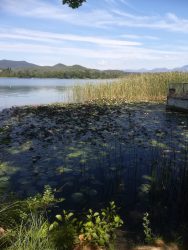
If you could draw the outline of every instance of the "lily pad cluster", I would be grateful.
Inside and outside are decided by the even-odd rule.
[[[63,193],[67,206],[80,208],[99,205],[112,199],[122,203],[126,203],[134,204],[138,197],[148,196],[154,188],[156,178],[161,185],[161,178],[165,176],[161,186],[170,193],[171,187],[183,181],[184,168],[187,164],[186,156],[188,151],[188,123],[186,115],[166,112],[163,104],[140,103],[136,104],[111,104],[87,103],[85,104],[74,104],[15,107],[3,110],[0,114],[0,174],[1,182],[7,191],[13,191],[18,195],[22,197],[33,195],[44,188],[47,184]],[[141,177],[146,175],[152,176],[152,182]],[[140,191],[147,186],[147,191],[140,196]],[[172,196],[180,193],[180,189],[176,189]],[[135,196],[132,195],[134,189]]]

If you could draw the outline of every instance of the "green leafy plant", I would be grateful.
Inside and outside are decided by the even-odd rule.
[[[146,212],[145,214],[144,212],[143,220],[143,224],[142,224],[144,229],[145,241],[145,243],[150,244],[152,244],[153,243],[155,239],[153,234],[152,231],[150,224],[149,215],[150,214]]]
[[[69,212],[69,213],[64,210],[63,211],[63,215],[56,215],[56,220],[50,225],[49,229],[52,241],[54,242],[55,246],[59,249],[68,250],[73,249],[73,248],[76,238],[78,230],[78,222],[76,218],[74,218],[74,214],[71,212]]]
[[[49,185],[47,185],[44,187],[44,191],[43,194],[37,194],[36,196],[32,197],[29,198],[25,201],[28,208],[31,212],[35,212],[39,210],[41,211],[46,212],[47,208],[48,208],[56,203],[61,202],[65,201],[64,200],[63,198],[57,199],[55,197],[54,191],[52,189]]]
[[[56,246],[61,249],[72,249],[73,245],[78,245],[80,250],[86,246],[95,247],[108,247],[114,241],[115,237],[115,230],[122,226],[123,222],[121,218],[117,215],[115,203],[111,202],[109,207],[98,212],[94,212],[94,211],[90,209],[88,214],[82,220],[78,220],[75,218],[73,213],[68,213],[64,210],[62,215],[56,215],[56,220],[51,224],[49,229],[52,233],[52,237],[56,243]]]
[[[82,224],[81,231],[82,237],[80,237],[81,239],[81,244],[90,244],[103,247],[108,246],[109,246],[111,241],[112,242],[115,238],[115,229],[116,229],[122,226],[123,222],[119,215],[117,215],[115,202],[111,202],[109,207],[98,212],[93,212],[90,208],[89,213],[86,217],[87,217],[86,221]]]

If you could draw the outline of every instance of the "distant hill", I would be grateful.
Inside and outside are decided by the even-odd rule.
[[[186,65],[178,68],[174,68],[174,72],[175,71],[188,72],[188,65]]]
[[[50,78],[65,78],[70,79],[68,78],[91,79],[97,78],[99,79],[103,79],[116,78],[124,76],[128,73],[125,72],[120,70],[100,70],[87,68],[80,65],[77,65],[67,66],[61,63],[59,63],[53,66],[41,66],[24,61],[23,61],[0,60],[0,77],[20,77],[26,78],[24,77],[30,78],[34,77],[45,78],[45,77]]]
[[[122,77],[129,73],[144,73],[148,72],[149,73],[172,72],[176,71],[181,72],[188,72],[188,65],[184,65],[184,66],[171,69],[165,68],[155,68],[150,70],[143,68],[136,70],[126,69],[128,70],[104,70],[92,69],[84,67],[80,65],[76,65],[68,66],[64,64],[60,63],[56,64],[53,66],[41,66],[25,61],[17,61],[7,60],[3,59],[5,60],[0,60],[0,77],[29,77],[29,78],[33,77],[37,77],[41,78],[45,77],[54,78],[52,77],[59,78],[78,78],[82,79],[89,78],[87,79],[100,78],[102,79],[107,78],[115,78]]]
[[[66,65],[60,63],[58,64],[57,64],[53,66],[51,66],[55,69],[61,69],[67,67]]]
[[[29,63],[25,61],[18,61],[4,60],[0,60],[0,69],[5,69],[10,68],[14,69],[19,68],[27,68],[38,67],[40,66],[30,63]]]
[[[124,71],[126,72],[135,73],[148,73],[146,72],[155,73],[170,72],[176,72],[174,71],[183,72],[188,72],[188,65],[186,65],[184,66],[171,69],[165,68],[155,68],[150,70],[143,68],[135,70],[128,69]]]
[[[80,65],[74,65],[70,66],[66,66],[70,68],[68,69],[79,70],[85,70],[89,69]]]
[[[77,65],[67,66],[67,65],[60,63],[56,64],[53,66],[41,66],[24,61],[20,61],[4,60],[0,60],[0,69],[4,69],[11,68],[12,70],[17,69],[23,69],[36,68],[40,69],[57,70],[65,69],[74,70],[98,70],[96,69],[92,69],[84,67],[85,66]],[[98,71],[100,71],[99,69]],[[121,72],[123,72],[122,70]]]

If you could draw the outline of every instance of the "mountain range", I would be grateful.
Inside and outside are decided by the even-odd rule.
[[[40,68],[42,69],[49,68],[57,70],[59,70],[67,68],[74,69],[78,69],[83,70],[88,68],[79,65],[67,66],[63,64],[59,63],[53,66],[41,66],[31,63],[30,63],[26,61],[16,61],[8,60],[2,59],[4,60],[0,60],[0,69],[5,69],[9,68],[14,69],[33,69]]]
[[[143,68],[135,70],[128,69],[124,71],[127,71],[125,72],[140,73],[144,73],[148,72],[155,73],[170,72],[188,72],[188,65],[185,65],[181,67],[171,68],[173,69],[163,68],[155,68],[150,70]]]
[[[61,70],[98,70],[96,69],[91,69],[78,65],[68,66],[64,64],[60,63],[57,64],[53,66],[41,66],[25,61],[18,61],[8,60],[2,59],[4,60],[0,60],[0,69],[5,69],[10,68],[13,70],[35,69],[52,70],[56,70],[54,71]],[[184,66],[171,69],[165,68],[155,68],[150,70],[143,68],[135,70],[130,69],[120,70],[114,70],[114,71],[120,72],[137,73],[154,72],[152,73],[163,72],[170,72],[174,71],[183,72],[188,72],[188,65],[184,65]],[[111,71],[113,71],[113,70],[108,70]],[[109,71],[107,70],[105,70],[105,71]]]
[[[77,65],[67,66],[63,64],[59,63],[53,66],[41,66],[31,63],[24,61],[17,61],[7,60],[3,59],[5,60],[0,60],[0,77],[14,77],[25,78],[23,77],[30,78],[36,77],[43,78],[64,78],[69,79],[73,78],[84,79],[107,79],[123,77],[126,73],[125,71],[121,70],[104,70],[92,69],[84,67],[80,65]]]

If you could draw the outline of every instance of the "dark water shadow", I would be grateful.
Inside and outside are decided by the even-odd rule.
[[[126,227],[133,231],[142,231],[142,221],[143,213],[149,211],[156,233],[163,234],[173,238],[178,234],[188,234],[188,215],[188,118],[185,114],[166,112],[163,104],[133,104],[131,105],[107,106],[93,105],[70,105],[66,107],[51,106],[38,107],[16,108],[11,110],[9,117],[4,110],[1,114],[0,155],[1,159],[0,172],[0,186],[4,192],[4,196],[9,192],[14,192],[17,196],[22,198],[33,195],[38,192],[42,191],[47,184],[58,190],[57,195],[65,197],[64,208],[80,211],[91,207],[97,209],[105,206],[113,199],[121,209],[121,213],[126,222]]]

